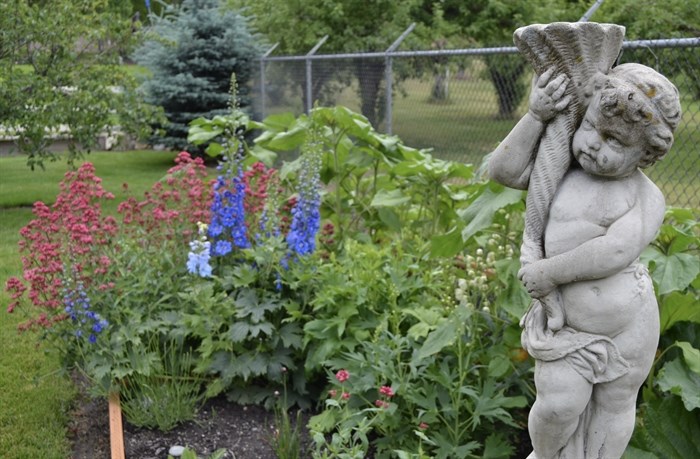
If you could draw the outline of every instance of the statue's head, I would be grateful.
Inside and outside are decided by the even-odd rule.
[[[639,167],[646,167],[661,159],[669,150],[673,143],[673,133],[681,118],[681,108],[678,90],[668,79],[650,67],[634,63],[615,66],[607,76],[599,80],[596,85],[597,93],[594,97],[593,104],[597,105],[601,114],[608,118],[620,117],[647,142],[646,151],[640,160]]]

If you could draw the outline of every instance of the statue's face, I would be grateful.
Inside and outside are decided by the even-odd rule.
[[[572,146],[574,156],[585,171],[593,175],[615,178],[624,177],[635,171],[645,154],[647,143],[642,127],[636,124],[628,123],[620,116],[605,117],[600,111],[598,101],[594,101],[589,107],[580,127],[574,134]]]

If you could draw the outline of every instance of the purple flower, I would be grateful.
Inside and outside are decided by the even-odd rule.
[[[76,281],[74,287],[68,288],[64,291],[64,298],[65,310],[73,325],[75,327],[74,334],[79,339],[84,336],[83,330],[91,332],[88,339],[89,342],[94,344],[97,340],[97,334],[101,333],[108,325],[108,322],[100,317],[98,313],[92,310],[90,301],[88,296],[81,281]],[[69,278],[68,282],[74,281]]]
[[[298,200],[292,212],[292,221],[287,238],[288,245],[297,255],[306,255],[315,251],[316,245],[316,236],[320,228],[320,206],[321,202],[320,193],[320,174],[322,146],[313,136],[306,145],[302,154],[301,163],[298,179]]]
[[[233,161],[226,161],[221,164],[222,175],[218,177],[214,187],[214,197],[211,208],[212,212],[212,219],[209,226],[208,235],[215,241],[213,255],[218,256],[223,256],[231,252],[233,246],[241,248],[249,248],[250,244],[247,237],[247,230],[245,222],[245,210],[244,206],[245,192],[245,184],[243,180],[243,168],[240,160],[243,153],[242,144]],[[219,244],[225,242],[229,244]]]

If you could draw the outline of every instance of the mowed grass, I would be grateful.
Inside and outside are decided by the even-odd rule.
[[[7,459],[44,458],[63,459],[70,456],[67,427],[71,405],[76,391],[69,378],[61,372],[57,358],[37,342],[37,335],[33,333],[19,333],[16,326],[25,320],[20,310],[10,315],[5,312],[10,299],[3,286],[10,276],[21,276],[21,265],[17,247],[20,229],[32,219],[31,205],[39,200],[49,203],[54,201],[59,189],[58,185],[68,167],[64,161],[45,163],[46,169],[31,171],[26,165],[26,158],[20,156],[0,157],[0,288],[0,398],[0,457]],[[135,151],[131,152],[98,152],[86,156],[85,160],[93,163],[106,189],[114,193],[117,198],[104,209],[113,214],[122,195],[122,183],[127,182],[131,193],[138,198],[172,166],[176,152]]]

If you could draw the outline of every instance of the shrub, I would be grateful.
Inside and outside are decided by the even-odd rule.
[[[152,25],[146,34],[146,39],[134,54],[135,61],[152,71],[152,77],[142,84],[148,103],[163,107],[168,121],[162,134],[151,138],[152,142],[179,149],[187,148],[187,134],[189,122],[199,117],[212,117],[228,112],[229,86],[232,73],[236,73],[240,86],[239,97],[241,107],[246,108],[250,105],[247,85],[253,70],[253,61],[260,53],[257,37],[249,30],[246,20],[242,15],[224,8],[219,0],[184,0],[179,8],[168,9],[163,17],[151,16],[150,20]]]

